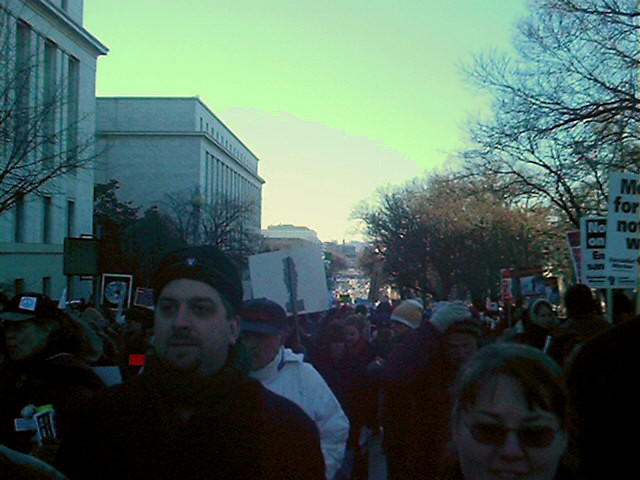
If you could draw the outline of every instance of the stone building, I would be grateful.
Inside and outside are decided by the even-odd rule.
[[[57,299],[68,286],[79,296],[91,293],[92,283],[75,278],[72,285],[63,274],[63,246],[65,238],[92,234],[94,172],[92,162],[95,152],[95,86],[97,57],[107,54],[107,48],[83,27],[83,0],[0,0],[0,59],[2,71],[0,86],[3,117],[0,121],[0,171],[4,173],[0,187],[4,196],[13,191],[18,191],[17,204],[0,212],[0,289],[9,295],[23,291],[39,291]],[[22,166],[31,164],[31,173],[47,171],[70,159],[77,159],[81,168],[67,169],[30,193],[23,193],[25,175],[21,174],[13,163],[19,157]],[[27,153],[21,158],[15,154],[20,149]],[[36,141],[28,144],[26,137]]]
[[[118,180],[118,199],[143,208],[155,206],[162,208],[167,206],[167,195],[198,191],[204,204],[211,204],[218,198],[223,197],[238,202],[253,202],[255,213],[247,226],[260,233],[262,179],[258,174],[258,158],[207,106],[199,97],[97,97],[97,136],[101,153],[98,182]]]

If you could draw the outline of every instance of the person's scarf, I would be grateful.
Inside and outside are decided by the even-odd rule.
[[[142,374],[143,380],[173,405],[182,405],[196,408],[210,406],[212,398],[222,400],[229,397],[248,374],[250,367],[250,358],[246,349],[242,344],[230,345],[227,361],[219,371],[211,375],[204,376],[175,367],[169,362],[152,353],[147,356],[144,369]]]

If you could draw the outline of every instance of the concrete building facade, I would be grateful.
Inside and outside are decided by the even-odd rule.
[[[67,286],[67,279],[63,274],[63,245],[65,237],[91,235],[93,228],[93,195],[94,177],[93,164],[95,133],[95,86],[97,57],[107,54],[107,48],[83,27],[83,0],[0,0],[0,24],[4,61],[0,89],[7,99],[19,101],[26,107],[41,104],[48,97],[59,98],[60,102],[48,110],[43,129],[53,140],[39,146],[28,154],[27,160],[49,168],[41,159],[71,154],[75,152],[87,161],[83,167],[53,178],[36,192],[26,195],[12,208],[0,214],[0,289],[8,294],[24,291],[37,291],[58,298]],[[6,132],[16,123],[14,118],[1,122],[6,136],[0,148],[0,166],[3,170],[9,163],[9,152],[15,137]],[[10,84],[18,69],[18,65],[28,65],[28,76],[21,88],[17,89]],[[75,278],[76,285],[69,285],[80,296],[91,293],[92,283]],[[8,191],[13,186],[5,181],[0,187]]]
[[[101,155],[98,182],[117,180],[119,184],[118,198],[143,208],[157,206],[161,208],[167,204],[167,195],[198,190],[205,204],[212,204],[217,198],[224,197],[239,202],[251,202],[256,205],[255,214],[249,225],[256,233],[260,231],[262,179],[258,173],[258,158],[207,106],[199,97],[97,97],[97,134]]]

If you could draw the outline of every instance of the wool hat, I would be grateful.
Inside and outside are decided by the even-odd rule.
[[[421,322],[423,315],[423,309],[421,303],[416,300],[405,300],[398,305],[392,312],[390,320],[403,324],[410,328],[418,328]]]
[[[55,319],[59,317],[61,313],[56,302],[45,295],[40,293],[25,293],[14,296],[0,313],[0,320],[17,322],[35,319]]]
[[[240,310],[241,330],[269,334],[278,334],[285,331],[288,326],[287,316],[285,310],[276,302],[263,298],[258,298],[245,301]]]
[[[441,333],[445,333],[455,324],[463,322],[471,322],[473,319],[472,313],[468,306],[463,301],[455,300],[457,301],[443,302],[439,302],[434,305],[433,312],[430,321]]]
[[[243,294],[242,282],[237,269],[228,256],[215,246],[198,246],[177,250],[166,255],[160,262],[152,279],[152,286],[156,300],[164,287],[171,281],[179,279],[191,279],[207,283],[217,290],[222,297],[238,312],[242,304]]]

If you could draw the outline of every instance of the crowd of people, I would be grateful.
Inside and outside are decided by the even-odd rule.
[[[364,480],[369,478],[369,448],[375,438],[381,440],[388,479],[532,479],[549,480],[614,478],[629,474],[632,443],[622,431],[640,399],[631,384],[630,368],[637,365],[638,320],[633,302],[621,290],[615,293],[608,322],[601,303],[586,284],[568,287],[560,307],[543,298],[532,298],[507,317],[485,312],[459,299],[426,305],[415,298],[369,306],[337,305],[323,312],[291,316],[271,298],[243,299],[242,281],[230,259],[215,247],[193,247],[170,253],[160,263],[153,277],[154,308],[132,307],[117,318],[90,305],[62,308],[45,294],[25,293],[0,300],[0,477],[46,479],[287,479]]]

